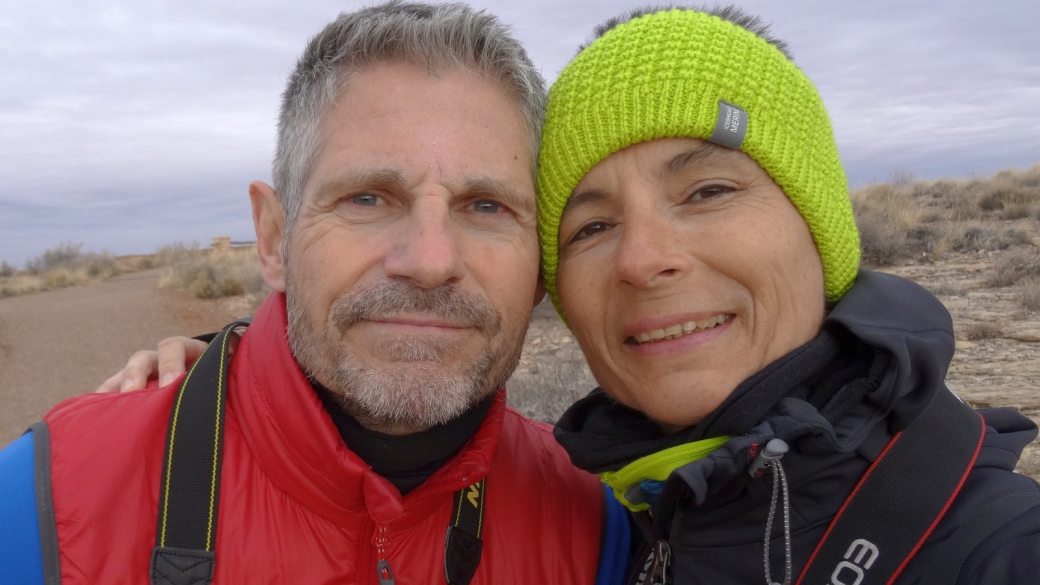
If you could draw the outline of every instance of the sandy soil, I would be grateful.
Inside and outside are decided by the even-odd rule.
[[[154,348],[160,339],[178,334],[194,335],[217,329],[230,319],[218,302],[204,303],[187,299],[184,294],[173,294],[158,290],[158,269],[122,275],[100,283],[29,295],[0,299],[0,448],[10,442],[61,400],[91,391],[122,366],[133,352],[142,348]]]

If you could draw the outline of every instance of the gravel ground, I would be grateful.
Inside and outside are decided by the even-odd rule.
[[[66,398],[89,392],[123,365],[129,355],[139,348],[155,346],[160,339],[178,333],[180,326],[176,319],[166,311],[157,287],[158,270],[123,275],[98,283],[0,300],[0,344],[5,354],[0,370],[0,445],[4,445],[16,438],[32,423],[39,419],[55,404]]]

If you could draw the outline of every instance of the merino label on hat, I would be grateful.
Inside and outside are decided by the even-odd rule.
[[[740,107],[722,100],[719,100],[719,112],[715,128],[708,141],[723,146],[734,149],[740,149],[747,131],[748,113]]]

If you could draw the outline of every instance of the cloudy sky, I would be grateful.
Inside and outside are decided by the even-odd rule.
[[[251,179],[269,180],[278,98],[288,72],[308,38],[338,13],[364,4],[353,0],[250,1],[146,0],[3,0],[0,4],[0,259],[18,265],[61,242],[83,243],[85,250],[119,253],[147,253],[166,243],[196,240],[206,245],[215,234],[253,240],[246,188]],[[1040,162],[1040,43],[1035,28],[1040,19],[1040,2],[1033,0],[958,1],[745,0],[738,5],[763,16],[790,45],[796,61],[816,83],[832,116],[840,151],[853,187],[888,178],[895,170],[918,177],[986,175],[1007,167],[1027,168]],[[549,80],[554,78],[595,23],[640,4],[642,0],[476,0],[511,24]]]

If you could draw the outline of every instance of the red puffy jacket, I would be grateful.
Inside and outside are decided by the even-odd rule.
[[[284,296],[275,293],[265,302],[243,338],[230,366],[216,552],[215,583],[378,583],[376,565],[380,555],[389,561],[398,585],[444,583],[444,543],[454,492],[487,476],[482,556],[473,584],[594,583],[604,502],[597,478],[573,468],[546,425],[528,420],[507,406],[502,390],[476,434],[454,458],[405,497],[348,449],[290,353],[287,343]],[[51,434],[51,475],[63,584],[148,583],[150,556],[155,543],[158,495],[169,415],[176,385],[130,393],[82,396],[62,403],[45,416]]]

